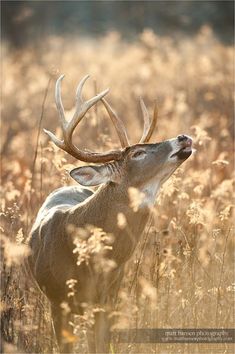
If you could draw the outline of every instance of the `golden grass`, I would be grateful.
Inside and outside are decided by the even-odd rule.
[[[77,82],[88,72],[92,77],[84,90],[87,98],[99,90],[110,87],[109,99],[126,124],[132,144],[139,140],[142,124],[138,97],[142,96],[151,112],[156,97],[159,105],[159,122],[153,141],[174,137],[181,133],[191,134],[194,139],[197,153],[184,164],[164,186],[153,213],[152,222],[133,257],[128,263],[119,298],[117,310],[117,328],[206,328],[226,328],[233,327],[232,301],[234,292],[233,273],[233,229],[232,225],[233,161],[232,149],[233,119],[233,49],[218,42],[209,28],[205,26],[195,37],[174,42],[169,37],[159,37],[147,29],[135,42],[126,42],[115,32],[97,40],[70,38],[50,38],[36,47],[24,49],[19,52],[10,51],[7,45],[3,46],[2,135],[2,245],[4,253],[2,259],[2,327],[5,352],[48,352],[56,351],[55,341],[52,335],[47,300],[37,292],[32,283],[22,270],[23,259],[28,251],[25,242],[36,214],[45,197],[55,188],[72,183],[66,171],[79,163],[52,145],[41,131],[36,156],[35,151],[43,98],[50,76],[51,78],[41,126],[60,133],[58,119],[54,102],[54,83],[60,72],[66,74],[63,84],[63,99],[68,116],[74,103],[74,93]],[[101,105],[86,116],[77,131],[77,145],[101,151],[118,145],[117,137]],[[218,353],[232,350],[226,343],[214,346],[198,345],[161,345],[121,344],[113,347],[113,352],[132,353],[190,353]],[[79,336],[79,346],[85,351],[84,337]],[[122,226],[125,220],[121,214],[118,223]]]

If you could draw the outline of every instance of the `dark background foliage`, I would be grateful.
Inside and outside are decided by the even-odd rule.
[[[21,46],[33,41],[42,40],[46,36],[56,34],[93,35],[101,35],[110,30],[119,30],[126,38],[130,39],[141,31],[146,27],[152,28],[158,35],[166,35],[174,37],[180,34],[189,35],[195,34],[199,30],[202,25],[210,25],[220,40],[226,43],[232,44],[233,39],[234,1],[2,1],[2,36],[10,41],[13,46]]]

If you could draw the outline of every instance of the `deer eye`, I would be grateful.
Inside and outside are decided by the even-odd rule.
[[[134,152],[131,157],[132,158],[136,159],[140,158],[144,158],[145,154],[146,156],[146,151],[144,150],[139,150],[135,152]]]

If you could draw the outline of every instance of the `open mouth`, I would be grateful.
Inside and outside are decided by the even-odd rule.
[[[188,158],[192,153],[192,149],[191,146],[187,146],[185,147],[184,147],[179,150],[173,154],[172,153],[171,158],[177,156],[175,157],[179,157],[177,158],[181,160]]]

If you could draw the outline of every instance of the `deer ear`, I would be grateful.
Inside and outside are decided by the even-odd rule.
[[[118,182],[118,173],[117,176],[114,170],[115,169],[110,168],[108,164],[102,164],[104,165],[85,166],[76,168],[71,171],[70,172],[70,176],[76,181],[80,184],[86,186],[94,186],[105,183],[110,181],[114,182]]]

